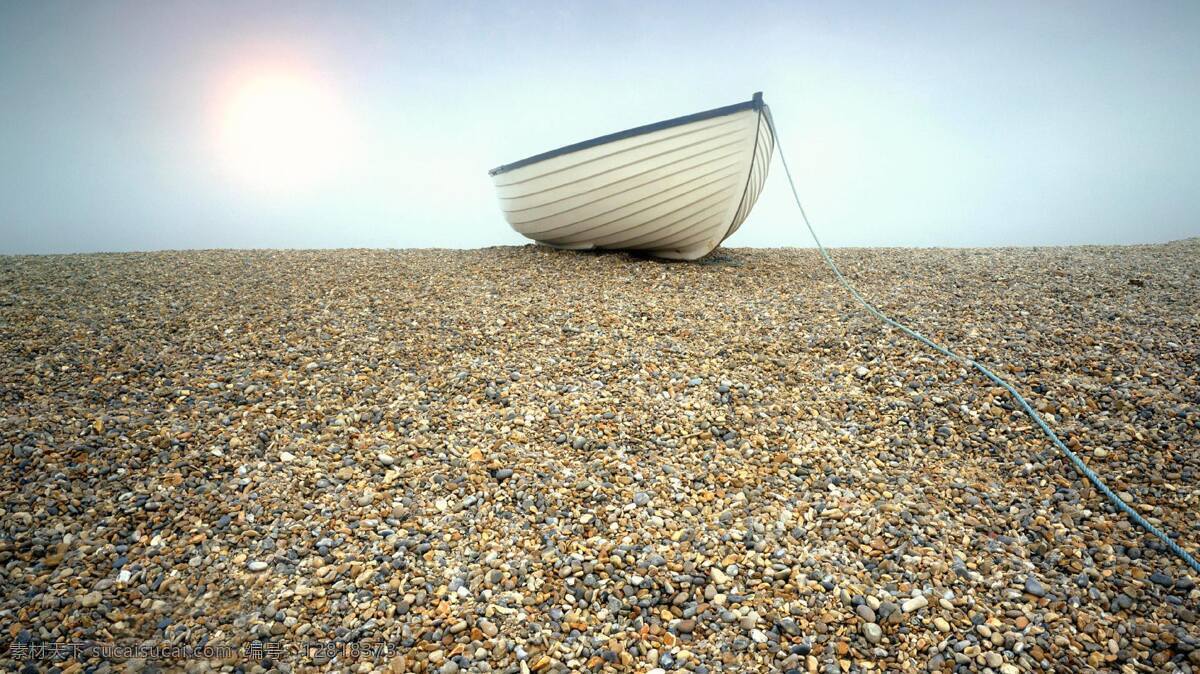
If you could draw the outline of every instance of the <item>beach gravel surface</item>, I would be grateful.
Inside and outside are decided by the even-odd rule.
[[[1198,671],[1200,664],[1197,576],[1083,482],[1002,390],[958,364],[947,362],[861,311],[810,249],[723,249],[699,263],[665,263],[624,254],[573,253],[528,246],[472,250],[211,251],[0,258],[0,665],[9,670],[105,671],[151,667],[162,671],[547,672]],[[1011,379],[1078,454],[1136,509],[1195,554],[1200,550],[1200,247],[1195,240],[1156,246],[946,250],[834,250],[845,273],[883,310]],[[33,645],[81,643],[225,646],[240,650],[204,660],[117,658],[86,652],[34,655]]]

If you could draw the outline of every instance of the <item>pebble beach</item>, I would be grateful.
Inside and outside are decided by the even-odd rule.
[[[0,257],[0,667],[10,671],[652,672],[1200,672],[1200,578],[1082,480],[1000,388],[888,328],[858,307],[811,249],[722,249],[698,263],[667,263],[620,253],[580,253],[527,246],[465,250],[214,251]],[[1153,246],[959,249],[837,249],[831,253],[864,295],[899,320],[990,367],[1025,393],[1061,437],[1129,503],[1193,554],[1200,553],[1200,239]],[[235,649],[212,657],[157,657],[61,647],[83,644]]]

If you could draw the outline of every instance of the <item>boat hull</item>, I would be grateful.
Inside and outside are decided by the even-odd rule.
[[[541,243],[566,249],[618,249],[642,251],[666,259],[694,260],[708,253],[736,231],[749,214],[764,184],[775,144],[760,94],[751,101],[587,141],[495,169],[491,173],[505,219],[518,233]]]

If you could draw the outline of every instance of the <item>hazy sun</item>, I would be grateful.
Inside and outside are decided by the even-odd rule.
[[[218,142],[221,159],[227,171],[249,186],[275,191],[315,188],[335,177],[343,168],[349,156],[352,128],[345,107],[334,90],[316,77],[297,71],[276,70],[240,77],[229,87],[220,104],[218,127]]]

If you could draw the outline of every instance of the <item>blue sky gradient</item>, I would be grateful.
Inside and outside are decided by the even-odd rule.
[[[805,3],[474,3],[136,2],[31,2],[0,5],[0,149],[0,253],[33,253],[207,248],[462,247],[526,243],[503,222],[486,171],[494,166],[596,135],[747,99],[760,89],[771,106],[810,215],[829,244],[837,246],[971,246],[1157,242],[1200,235],[1196,190],[1200,177],[1200,4],[1187,2]],[[334,85],[362,145],[353,165],[301,193],[267,194],[231,179],[213,158],[210,128],[220,88],[231,72],[272,58],[298,64]],[[729,246],[808,246],[776,161],[761,201]]]

